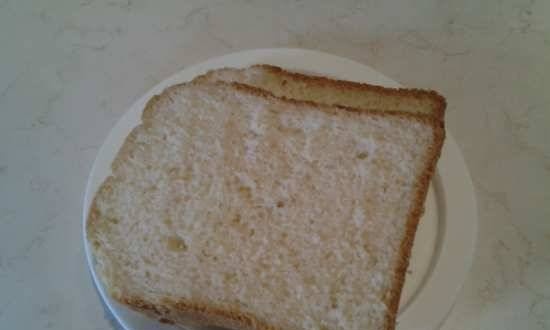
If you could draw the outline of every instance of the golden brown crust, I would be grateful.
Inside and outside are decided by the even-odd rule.
[[[433,114],[428,115],[443,121],[446,104],[445,98],[438,93],[432,90],[428,90],[408,88],[391,88],[375,85],[350,81],[334,79],[321,76],[309,75],[288,71],[276,66],[265,64],[258,64],[251,67],[257,67],[273,73],[288,77],[294,80],[302,81],[306,83],[314,83],[323,86],[327,86],[339,90],[373,91],[382,95],[389,97],[403,96],[405,95],[412,98],[421,99],[427,98],[433,100],[436,105],[433,109]]]
[[[92,235],[93,237],[94,229],[98,229],[100,218],[100,214],[99,210],[97,206],[97,202],[98,196],[107,193],[111,189],[114,178],[113,176],[108,176],[100,186],[93,199],[88,213],[88,217],[86,223],[86,232],[88,235],[88,239],[92,239],[91,243],[92,243],[93,248],[96,248],[95,244],[98,244],[98,242],[94,241]]]
[[[443,122],[446,105],[446,99],[438,93],[432,90],[428,90],[408,88],[390,88],[366,83],[362,83],[335,79],[322,76],[307,75],[286,70],[280,67],[266,64],[257,64],[249,68],[258,68],[287,79],[296,81],[300,81],[307,85],[313,85],[320,86],[342,91],[354,90],[360,93],[369,91],[378,93],[381,97],[402,97],[404,96],[415,99],[429,99],[435,104],[432,108],[432,113],[419,113],[419,115],[433,117]],[[205,82],[215,80],[211,77],[219,70],[213,70],[195,78],[193,82]],[[238,71],[239,69],[226,68],[221,70],[234,70]]]
[[[424,212],[424,204],[429,187],[437,162],[439,158],[445,137],[444,122],[435,122],[433,127],[434,131],[434,143],[430,148],[423,172],[416,183],[416,190],[415,199],[413,203],[414,207],[411,210],[408,217],[406,227],[406,231],[400,245],[400,254],[395,269],[395,275],[391,291],[387,303],[389,310],[386,320],[386,330],[393,330],[395,327],[396,318],[398,311],[401,294],[405,279],[406,272],[409,264],[409,258],[411,253],[415,235],[419,221]]]
[[[128,136],[112,164],[113,169],[129,154],[130,145],[134,143],[135,132],[145,127],[154,114],[156,103],[162,100],[171,90],[188,85],[209,85],[224,88],[233,88],[249,94],[275,100],[282,100],[288,104],[314,106],[320,110],[334,113],[338,109],[351,112],[368,113],[375,116],[386,117],[402,117],[429,124],[434,130],[434,144],[431,146],[424,171],[418,180],[414,206],[409,215],[407,222],[407,229],[401,244],[401,254],[395,269],[395,276],[391,290],[386,303],[389,311],[386,320],[386,330],[394,329],[401,291],[418,221],[423,212],[423,207],[430,180],[440,153],[444,138],[444,128],[441,118],[402,111],[383,111],[367,109],[358,109],[340,106],[330,106],[308,101],[302,101],[277,97],[265,90],[237,83],[213,82],[215,83],[196,81],[168,87],[161,95],[153,97],[147,104],[142,114],[142,124],[138,125]],[[173,301],[168,298],[164,298],[161,304],[144,301],[145,297],[121,296],[112,294],[115,299],[164,323],[170,323],[183,326],[192,322],[196,322],[202,325],[226,327],[247,330],[278,330],[277,326],[267,324],[250,314],[235,308],[230,309],[194,303],[182,300]],[[101,191],[109,188],[114,177],[110,176],[104,182],[94,197],[87,220],[87,233],[93,233],[93,227],[99,226],[99,217],[96,200]]]
[[[161,322],[184,327],[192,325],[195,326],[210,326],[234,329],[251,330],[281,330],[281,329],[261,321],[252,315],[237,309],[221,308],[205,304],[191,302],[180,299],[176,301],[169,298],[163,298],[161,303],[154,303],[146,301],[143,297],[135,297],[128,296],[124,297],[116,297],[117,301],[160,321]]]
[[[381,117],[387,116],[390,117],[395,117],[408,118],[417,121],[427,123],[434,126],[440,126],[441,124],[439,120],[431,116],[427,116],[422,114],[405,111],[389,111],[374,109],[362,109],[349,107],[338,105],[328,105],[306,100],[299,100],[276,96],[272,93],[263,89],[244,84],[233,82],[229,83],[218,81],[213,83],[209,82],[208,84],[214,84],[222,87],[230,85],[237,89],[249,94],[251,94],[265,98],[277,100],[282,100],[290,104],[297,105],[313,106],[322,111],[330,113],[336,113],[335,109],[337,109],[349,112],[356,113],[368,114]]]

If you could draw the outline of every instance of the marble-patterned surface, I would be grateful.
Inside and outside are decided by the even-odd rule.
[[[269,47],[297,47],[317,49],[362,61],[406,85],[439,89],[449,100],[447,125],[460,144],[475,183],[480,223],[478,249],[472,271],[450,315],[442,328],[446,330],[477,329],[550,329],[550,132],[550,2],[546,0],[433,1],[426,0],[403,3],[396,1],[234,1],[54,0],[48,1],[0,0],[0,329],[117,329],[116,325],[102,307],[86,267],[81,238],[81,207],[86,178],[99,146],[116,120],[136,98],[171,73],[207,58],[242,49]]]

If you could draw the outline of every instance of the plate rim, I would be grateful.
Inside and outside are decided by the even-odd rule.
[[[427,280],[404,311],[397,319],[397,330],[406,325],[407,329],[437,329],[444,321],[451,309],[472,265],[477,237],[477,207],[473,185],[466,164],[458,146],[447,128],[446,137],[441,156],[437,165],[436,175],[440,180],[433,180],[437,185],[437,193],[444,195],[436,207],[442,207],[444,216],[441,244],[435,262]],[[333,62],[358,68],[356,75],[349,78],[350,80],[365,81],[362,77],[369,73],[376,77],[378,84],[390,87],[402,87],[398,83],[366,65],[350,59],[314,50],[291,48],[264,48],[239,51],[220,56],[186,67],[155,85],[130,106],[112,127],[98,151],[87,180],[83,203],[82,235],[87,263],[95,285],[103,301],[119,324],[126,330],[138,330],[130,327],[114,306],[112,301],[105,291],[95,271],[86,233],[86,223],[91,199],[100,183],[93,180],[107,148],[118,150],[127,134],[117,137],[117,133],[130,119],[134,120],[128,124],[135,126],[139,123],[139,118],[132,118],[132,113],[137,111],[140,115],[145,102],[168,86],[186,81],[185,76],[192,77],[218,67],[229,66],[225,63],[237,58],[265,58],[262,63],[269,62],[269,58],[275,59],[279,56],[296,57],[314,57],[327,63]],[[450,256],[459,251],[463,262],[457,264]],[[260,62],[252,60],[242,66]],[[288,68],[301,71],[301,66]],[[441,301],[441,296],[446,296],[445,301]],[[314,71],[322,73],[322,68]],[[115,146],[109,145],[114,140]],[[462,242],[456,237],[463,237]]]

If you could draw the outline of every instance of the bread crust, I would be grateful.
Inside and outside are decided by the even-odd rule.
[[[415,185],[416,190],[415,195],[414,205],[409,214],[407,221],[405,233],[400,245],[400,252],[398,260],[395,266],[395,274],[390,295],[387,301],[389,312],[386,318],[386,330],[393,330],[395,327],[401,294],[402,289],[405,281],[405,277],[414,240],[419,221],[424,212],[424,204],[431,180],[435,171],[437,161],[440,156],[445,136],[444,122],[436,121],[433,128],[434,138],[434,143],[430,148],[424,167],[424,171],[419,177]]]
[[[308,75],[295,72],[289,71],[277,66],[265,64],[257,64],[249,68],[259,68],[271,73],[310,85],[318,85],[341,91],[354,90],[359,92],[372,91],[387,97],[394,97],[405,96],[417,99],[428,98],[434,101],[436,105],[433,109],[433,113],[429,114],[418,113],[418,115],[432,117],[437,119],[443,122],[446,105],[446,101],[444,97],[435,91],[431,90],[427,90],[410,88],[391,88],[370,84],[336,79],[313,75]],[[197,81],[206,81],[217,70],[212,70],[194,79]],[[239,69],[226,68],[226,70],[237,70]]]
[[[125,141],[114,160],[112,166],[113,172],[128,155],[131,146],[134,142],[135,132],[146,128],[155,110],[155,105],[164,98],[169,96],[170,90],[188,86],[210,85],[219,88],[233,88],[248,94],[274,100],[281,100],[289,104],[314,106],[323,111],[334,113],[341,111],[359,112],[384,117],[402,117],[428,124],[433,128],[434,136],[434,144],[430,147],[423,171],[415,185],[416,190],[414,204],[408,216],[405,234],[400,245],[400,255],[395,266],[395,274],[390,292],[385,302],[388,309],[384,330],[394,330],[400,297],[404,281],[414,237],[419,220],[423,212],[424,202],[431,178],[443,144],[445,133],[442,117],[401,111],[387,111],[368,109],[359,109],[340,106],[331,106],[308,101],[289,99],[278,97],[268,91],[247,85],[236,83],[194,81],[173,86],[166,89],[159,95],[155,96],[148,102],[143,111],[141,124],[134,128]],[[127,293],[116,292],[107,287],[108,291],[113,298],[135,310],[139,311],[162,322],[182,326],[194,323],[205,326],[216,326],[247,330],[283,330],[276,325],[267,324],[256,317],[236,308],[232,309],[165,297],[156,302],[147,301],[145,297],[132,296]],[[110,175],[101,185],[92,202],[88,216],[86,229],[89,238],[93,244],[94,227],[100,226],[98,216],[97,197],[100,191],[110,188],[114,177]],[[344,88],[348,82],[336,82],[337,88]],[[334,84],[331,80],[319,78],[324,83]],[[98,248],[94,243],[91,250],[97,253]],[[442,113],[444,110],[444,100],[443,104]]]
[[[143,297],[136,297],[125,296],[121,297],[114,297],[117,301],[143,313],[163,323],[175,325],[183,327],[188,326],[210,326],[234,329],[251,330],[284,330],[261,321],[251,314],[236,309],[222,308],[211,305],[192,302],[181,299],[177,300],[173,300],[169,298],[163,298],[161,304],[146,301]]]

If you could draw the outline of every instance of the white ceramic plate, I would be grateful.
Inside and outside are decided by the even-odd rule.
[[[398,329],[417,330],[437,329],[449,311],[470,267],[475,246],[477,226],[477,213],[473,187],[466,167],[456,142],[447,130],[447,135],[437,170],[431,185],[426,203],[426,211],[420,223],[416,236],[409,269],[402,296],[398,318]],[[239,52],[212,59],[185,69],[160,83],[138,100],[115,125],[99,151],[90,175],[85,195],[83,214],[83,220],[85,224],[90,203],[99,185],[110,173],[110,165],[121,144],[132,128],[138,125],[144,105],[151,97],[171,85],[191,80],[196,76],[212,69],[223,67],[244,67],[259,63],[266,63],[281,66],[292,70],[313,73],[347,80],[351,80],[393,87],[400,87],[398,83],[386,77],[367,66],[351,60],[315,51],[296,49],[262,49]],[[85,250],[90,270],[101,296],[118,321],[126,330],[167,329],[174,329],[138,314],[115,302],[108,297],[94,270],[94,265],[84,231]]]

